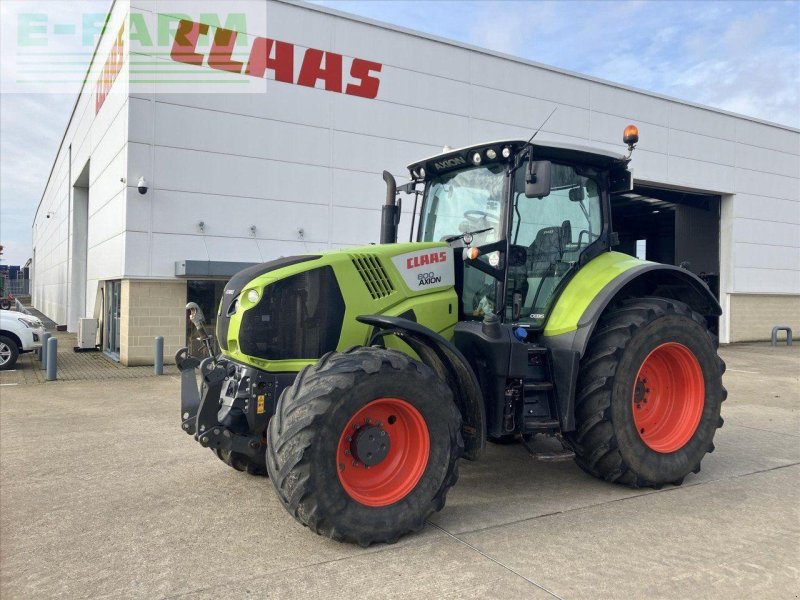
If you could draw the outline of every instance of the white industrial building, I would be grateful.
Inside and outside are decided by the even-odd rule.
[[[492,139],[527,138],[557,104],[558,108],[537,138],[623,151],[622,132],[627,123],[636,123],[642,139],[632,157],[636,192],[614,199],[614,222],[625,251],[645,253],[649,259],[686,265],[717,287],[724,314],[720,326],[721,342],[767,339],[773,324],[790,324],[800,331],[800,131],[599,80],[310,5],[266,0],[266,21],[248,23],[247,46],[262,37],[292,45],[293,64],[280,63],[277,43],[269,43],[265,93],[186,93],[142,79],[131,66],[144,55],[132,45],[132,12],[154,20],[159,0],[115,1],[112,13],[66,131],[33,223],[33,305],[73,331],[80,317],[98,317],[102,324],[104,350],[129,365],[150,362],[153,335],[165,335],[169,351],[185,343],[184,303],[191,298],[210,308],[218,299],[225,280],[243,265],[289,255],[378,241],[384,168],[403,182],[407,164],[440,151],[445,144],[456,147]],[[317,79],[302,71],[309,49],[324,52],[326,68],[342,70]],[[208,57],[197,47],[202,65],[181,67],[208,71]],[[153,52],[150,59],[176,62],[169,54]],[[148,192],[136,189],[142,177]],[[411,219],[404,216],[405,236]]]

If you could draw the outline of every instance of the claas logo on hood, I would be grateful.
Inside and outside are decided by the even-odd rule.
[[[447,261],[447,252],[442,251],[440,252],[434,252],[427,254],[409,257],[406,262],[407,269],[411,269],[436,263],[443,263]]]

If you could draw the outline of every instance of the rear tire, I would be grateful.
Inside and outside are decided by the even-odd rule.
[[[229,450],[221,449],[212,449],[215,455],[223,462],[235,470],[248,473],[255,476],[267,476],[266,460],[263,456],[259,458],[251,457],[241,453]]]
[[[461,419],[448,386],[429,368],[396,351],[374,347],[354,347],[342,353],[330,353],[299,373],[293,385],[282,393],[268,430],[267,465],[271,481],[284,507],[296,520],[316,533],[340,541],[354,542],[364,546],[377,542],[392,543],[406,533],[422,529],[428,516],[444,507],[447,491],[458,481],[457,460],[463,453]],[[372,434],[378,441],[388,439],[388,448],[368,446],[382,458],[366,469],[367,462],[377,460],[360,443],[371,444]]]
[[[720,415],[721,404],[728,395],[721,381],[726,366],[716,353],[716,340],[708,330],[704,318],[682,302],[660,298],[642,298],[625,301],[603,314],[581,362],[576,399],[576,431],[567,436],[576,453],[576,462],[585,471],[599,478],[633,487],[660,487],[666,483],[679,485],[687,474],[699,472],[702,458],[714,450],[713,437],[723,421]]]
[[[0,370],[10,370],[15,366],[19,355],[19,349],[16,342],[10,338],[5,336],[0,336]]]

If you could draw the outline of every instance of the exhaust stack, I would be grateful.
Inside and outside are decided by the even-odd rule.
[[[393,175],[387,171],[383,171],[383,178],[387,186],[385,203],[382,208],[382,213],[380,239],[381,244],[397,243],[397,232],[401,211],[401,204],[396,200],[397,188],[396,181]]]

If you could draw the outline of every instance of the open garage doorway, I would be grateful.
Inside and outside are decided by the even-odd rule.
[[[720,248],[720,196],[711,194],[636,185],[633,190],[612,196],[612,217],[613,229],[619,236],[620,244],[614,249],[647,260],[684,267],[702,278],[719,300]]]

